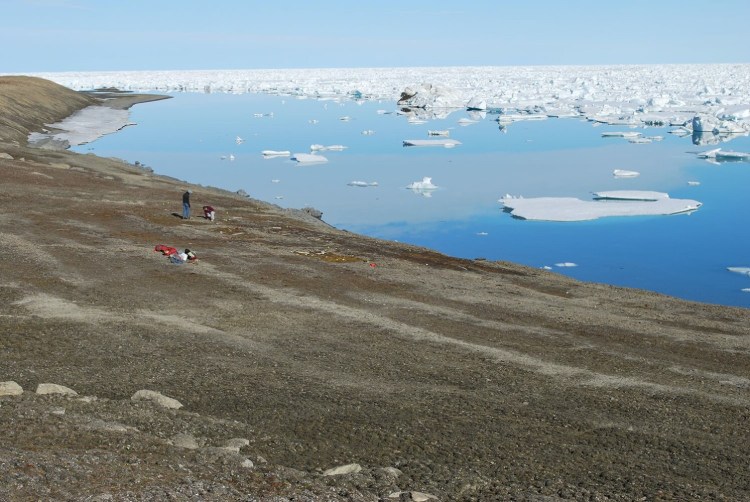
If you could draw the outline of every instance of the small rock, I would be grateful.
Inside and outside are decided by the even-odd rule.
[[[249,459],[245,459],[242,463],[241,466],[245,468],[252,468],[254,467],[254,463]]]
[[[330,476],[348,474],[361,472],[362,468],[359,464],[353,463],[332,468],[325,471],[323,473],[324,476]]]
[[[250,440],[243,438],[233,438],[226,441],[223,446],[225,448],[237,451],[238,453],[241,448],[250,444]]]
[[[176,434],[171,440],[173,445],[181,448],[190,449],[196,449],[200,447],[196,439],[192,435],[188,434]]]
[[[50,167],[52,167],[60,169],[69,169],[72,167],[68,164],[64,163],[49,163]]]
[[[9,154],[4,152],[0,152],[0,159],[11,160],[13,160],[13,157]]]
[[[394,467],[383,467],[385,468],[378,469],[378,472],[389,477],[397,478],[398,477],[403,474],[402,471]]]
[[[0,382],[0,396],[9,396],[22,395],[23,391],[22,387],[14,381],[7,381],[3,382]]]
[[[131,398],[132,401],[150,401],[163,407],[171,409],[180,409],[183,405],[178,400],[165,396],[158,392],[144,389],[136,392]]]
[[[36,390],[36,394],[42,395],[51,394],[58,394],[70,396],[78,396],[77,392],[67,387],[60,385],[49,383],[43,383],[39,384]]]

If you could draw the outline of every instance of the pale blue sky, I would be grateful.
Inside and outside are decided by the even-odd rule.
[[[354,67],[509,65],[699,63],[750,63],[747,29],[745,25],[750,17],[750,0],[634,0],[622,1],[600,0],[431,0],[321,1],[179,0],[0,0],[0,73],[60,71]]]

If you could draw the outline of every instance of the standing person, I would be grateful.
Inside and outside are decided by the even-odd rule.
[[[183,213],[182,218],[185,219],[189,219],[190,215],[190,207],[191,209],[190,200],[190,195],[192,192],[192,190],[187,190],[183,195],[182,199],[183,205]]]

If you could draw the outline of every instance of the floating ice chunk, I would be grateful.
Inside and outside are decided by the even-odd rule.
[[[239,136],[237,136],[235,142],[236,140],[236,144],[239,144],[237,145],[244,143],[245,140]]]
[[[745,152],[729,151],[717,151],[715,157],[718,160],[746,160],[750,159],[750,153]]]
[[[698,181],[689,181],[686,183],[690,186],[696,186],[700,185],[700,182]]]
[[[461,126],[468,126],[477,123],[478,121],[466,118],[462,118],[458,120],[458,124]]]
[[[720,148],[715,148],[717,149],[712,149],[707,151],[701,152],[700,151],[697,155],[698,158],[715,158],[717,153],[722,149]]]
[[[487,109],[487,102],[480,98],[474,97],[469,100],[465,107],[469,110],[476,110],[483,111]]]
[[[540,268],[543,268],[541,269],[548,270],[552,270],[552,267],[551,267],[547,265],[544,266]]]
[[[389,113],[390,112],[386,112],[388,111],[381,109],[379,109],[375,112],[380,115]]]
[[[323,151],[327,150],[336,151],[341,151],[347,148],[346,146],[342,145],[334,145],[326,146],[318,144],[314,144],[310,146],[310,150],[313,151]]]
[[[652,201],[669,198],[669,194],[662,192],[632,190],[617,190],[613,191],[605,191],[593,192],[592,195],[597,199],[623,200],[644,201]]]
[[[648,144],[653,142],[654,141],[650,138],[646,137],[634,137],[636,138],[632,138],[628,139],[629,143],[638,144]]]
[[[437,186],[432,183],[432,177],[423,177],[422,181],[415,181],[410,184],[405,188],[414,189],[430,189],[430,190],[438,188]]]
[[[274,183],[278,183],[281,181],[278,179],[272,179],[271,182]]]
[[[232,154],[231,154],[228,156],[228,160],[233,161],[235,160],[235,156]]]
[[[750,276],[750,267],[727,267],[727,270],[731,272]]]
[[[449,136],[450,132],[449,130],[427,130],[428,136]]]
[[[422,181],[416,181],[409,184],[406,188],[411,190],[416,193],[425,197],[431,197],[432,192],[438,188],[437,186],[432,183],[432,177],[423,177]]]
[[[371,187],[378,186],[377,182],[354,181],[352,181],[348,183],[349,186],[364,187]]]
[[[665,215],[694,212],[703,204],[695,200],[663,198],[649,201],[639,200],[610,200],[588,201],[570,197],[506,198],[499,199],[505,210],[518,218],[530,220],[559,221],[582,221],[591,220],[603,217],[620,216]]]
[[[315,119],[310,119],[308,122],[311,124],[315,124],[319,123],[319,120]]]
[[[290,158],[300,163],[323,163],[328,161],[328,159],[321,155],[302,153],[296,153]]]
[[[571,262],[561,262],[559,263],[555,263],[555,266],[557,267],[566,268],[575,267],[579,266],[575,263]]]
[[[262,155],[267,158],[274,157],[286,157],[291,155],[291,152],[287,150],[286,151],[264,150],[263,152],[262,150]]]
[[[642,132],[632,131],[614,131],[610,132],[604,132],[600,135],[603,137],[608,137],[629,138],[636,138],[642,136]]]
[[[613,176],[617,178],[629,178],[636,177],[640,175],[640,173],[636,171],[618,169],[614,169],[616,170],[613,170]]]
[[[343,116],[338,119],[341,121],[350,121],[351,119],[351,117],[349,116]]]
[[[743,292],[750,293],[750,288],[742,288],[741,291]]]
[[[403,146],[442,146],[448,148],[456,146],[462,143],[458,141],[453,139],[449,139],[438,139],[418,140],[420,139],[412,140],[403,140]]]
[[[486,232],[477,232],[476,236],[485,236],[490,235]]]
[[[375,131],[373,130],[365,130],[360,133],[363,135],[371,135],[375,134]]]

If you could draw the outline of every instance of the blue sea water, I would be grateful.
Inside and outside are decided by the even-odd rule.
[[[501,132],[491,113],[482,118],[461,110],[423,123],[410,123],[393,102],[364,102],[304,99],[285,96],[177,93],[172,99],[138,105],[131,110],[131,120],[137,124],[74,150],[146,164],[157,172],[202,185],[245,191],[251,196],[286,207],[316,207],[328,224],[357,233],[425,246],[459,257],[507,260],[537,267],[551,267],[556,272],[583,280],[647,289],[695,301],[750,307],[750,277],[726,271],[727,266],[750,266],[750,234],[747,230],[750,162],[709,163],[694,154],[720,145],[725,150],[750,151],[750,137],[741,137],[717,146],[694,146],[690,139],[668,134],[668,128],[643,128],[643,134],[664,136],[663,141],[634,145],[621,138],[602,138],[601,132],[626,130],[621,126],[598,126],[581,119],[553,119],[512,123]],[[544,222],[519,220],[502,211],[497,199],[507,193],[528,197],[549,196],[591,198],[591,192],[622,189],[667,191],[671,197],[700,200],[704,205],[691,215],[616,217],[584,222]],[[284,158],[263,158],[261,150],[289,150],[294,153],[308,153],[311,144],[346,145],[346,150],[320,152],[329,162],[306,165]],[[402,146],[405,139],[428,139],[427,130],[446,130],[462,144],[453,148]],[[439,187],[427,197],[404,187],[427,176]],[[640,171],[638,178],[616,179],[611,175],[614,168]],[[378,186],[349,186],[350,181],[376,182]],[[208,203],[197,190],[193,197],[197,206]],[[467,126],[459,125],[459,119],[479,119]],[[575,267],[555,267],[560,262],[575,262]],[[179,210],[179,194],[175,195],[175,211]]]

